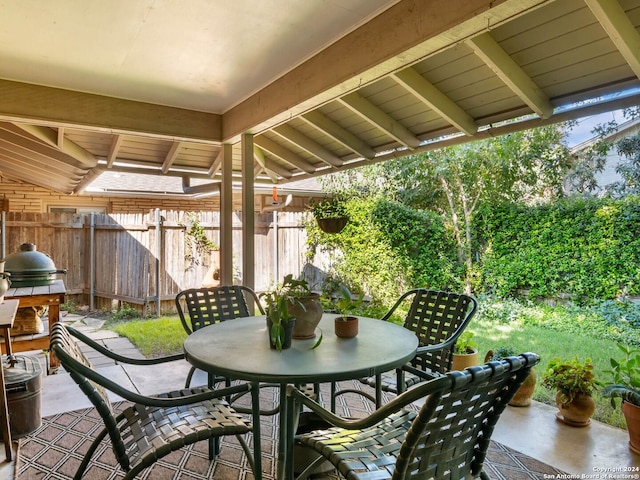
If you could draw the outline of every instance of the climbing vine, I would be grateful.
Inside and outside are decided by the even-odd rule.
[[[189,212],[187,215],[188,222],[180,224],[185,227],[185,259],[192,266],[201,264],[201,256],[219,248],[217,244],[209,239],[206,235],[205,229],[200,223],[199,219],[195,213]]]

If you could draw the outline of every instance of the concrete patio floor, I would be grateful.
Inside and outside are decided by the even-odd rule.
[[[501,417],[492,438],[505,445],[580,478],[585,478],[610,479],[621,478],[640,479],[640,472],[619,471],[627,467],[640,467],[640,457],[629,450],[627,432],[595,421],[585,428],[570,427],[555,420],[556,408],[536,401],[529,407],[508,407]],[[97,370],[126,387],[144,394],[159,393],[158,378],[162,379],[160,390],[165,391],[182,387],[190,366],[186,361],[170,362],[157,367],[146,367],[116,364],[102,356],[91,359]],[[41,416],[45,416],[92,406],[66,372],[62,369],[55,374],[44,376],[42,381]],[[102,325],[102,320],[74,315],[65,315],[62,320],[103,343],[107,347],[126,356],[142,356],[127,338],[119,337],[116,333],[99,329]],[[0,480],[13,480],[14,463],[3,461],[0,465]],[[206,376],[198,370],[191,385],[206,384]],[[40,352],[30,352],[19,355],[37,355],[44,367],[44,355]],[[0,443],[1,452],[5,447]],[[113,401],[121,400],[114,396]]]

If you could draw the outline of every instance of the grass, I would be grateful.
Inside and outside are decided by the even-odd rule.
[[[588,335],[580,335],[573,333],[558,331],[535,325],[527,325],[516,322],[508,325],[497,325],[493,322],[479,318],[472,321],[468,329],[474,333],[474,339],[478,345],[479,356],[482,363],[487,350],[510,346],[518,352],[532,351],[540,355],[541,361],[535,368],[538,379],[534,393],[534,399],[551,405],[555,405],[555,393],[548,390],[541,385],[541,379],[549,360],[556,357],[568,359],[578,356],[580,360],[590,357],[595,367],[596,378],[606,382],[606,375],[601,373],[609,367],[609,358],[616,353],[616,341],[594,338]],[[596,410],[592,418],[616,427],[625,428],[625,421],[620,409],[611,407],[609,399],[602,398],[596,391],[593,396],[596,401]]]
[[[554,406],[555,393],[544,389],[540,381],[549,360],[555,357],[569,359],[576,356],[581,360],[589,357],[595,366],[596,378],[605,383],[610,380],[604,371],[608,369],[610,356],[617,356],[616,341],[640,344],[640,332],[629,319],[634,317],[622,310],[613,315],[610,304],[604,314],[602,308],[554,307],[512,301],[479,298],[480,309],[468,328],[477,344],[481,363],[488,350],[508,346],[519,352],[532,351],[541,355],[541,362],[535,369],[538,376],[534,399]],[[186,336],[178,316],[155,319],[140,319],[110,322],[104,326],[130,339],[145,356],[152,357],[182,352],[182,345]],[[593,395],[597,405],[593,418],[619,428],[626,428],[624,418],[619,408],[613,408],[608,399],[602,398],[598,392]],[[367,315],[378,316],[369,311]]]
[[[156,357],[173,354],[182,353],[182,347],[187,335],[178,317],[165,317],[150,319],[136,319],[125,321],[119,320],[106,323],[104,328],[114,331],[120,335],[129,339],[140,351],[146,357]]]

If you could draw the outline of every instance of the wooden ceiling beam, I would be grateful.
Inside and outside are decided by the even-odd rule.
[[[183,142],[173,142],[163,162],[161,169],[162,173],[167,173],[175,161],[177,157],[180,150],[184,144]]]
[[[249,130],[260,133],[299,115],[319,107],[347,93],[358,89],[448,47],[542,4],[549,0],[431,0],[427,1],[401,0],[394,5],[336,41],[304,62],[284,74],[248,98],[224,113],[223,140],[227,141]]]
[[[30,139],[22,134],[23,132],[13,124],[2,124],[0,127],[0,141],[3,141],[0,145],[27,158],[31,158],[51,164],[58,163],[71,167],[85,170],[91,167],[84,164],[76,159],[60,151],[55,147],[51,147],[39,141]],[[5,166],[0,167],[5,169]]]
[[[256,162],[260,167],[271,179],[274,183],[278,183],[278,178],[277,173],[273,171],[266,168],[266,157],[263,151],[258,147],[254,145],[254,158]],[[287,170],[283,168],[282,170],[286,175]]]
[[[393,138],[409,149],[414,149],[420,147],[420,140],[409,130],[385,112],[357,92],[340,97],[339,101],[345,105],[355,113]]]
[[[214,177],[217,172],[221,169],[223,157],[224,157],[224,148],[221,148],[216,157],[212,162],[209,168],[208,172],[208,176],[212,178]]]
[[[270,177],[269,172],[271,172],[285,179],[289,179],[293,177],[292,173],[287,169],[281,166],[275,162],[265,157],[265,164],[264,168],[267,173]],[[276,179],[277,181],[277,176]]]
[[[74,194],[79,194],[83,192],[93,181],[99,177],[101,173],[105,171],[103,168],[96,167],[91,170],[83,177],[81,181],[77,183],[73,191]]]
[[[637,31],[620,5],[618,1],[604,0],[585,0],[585,2],[633,71],[636,77],[640,78],[640,35]]]
[[[18,133],[18,129],[23,131],[52,147],[57,149],[66,155],[70,156],[77,160],[81,166],[91,168],[97,166],[97,159],[89,152],[68,139],[63,140],[64,132],[63,127],[56,130],[51,128],[21,123],[12,123],[15,128],[11,127],[11,130]]]
[[[115,135],[112,141],[109,152],[107,158],[107,168],[112,168],[113,164],[116,159],[121,145],[123,140],[123,135]]]
[[[262,149],[267,151],[295,167],[300,169],[305,172],[310,174],[315,172],[316,168],[312,165],[292,152],[276,142],[264,136],[256,136],[254,139],[254,143]]]
[[[322,161],[333,167],[340,167],[344,162],[337,156],[324,147],[294,128],[287,124],[282,124],[272,130],[286,140],[296,145]]]
[[[553,113],[553,106],[546,95],[509,55],[504,50],[493,38],[489,33],[485,33],[470,39],[466,42],[481,60],[524,102],[538,115],[542,118],[549,118]]]
[[[2,101],[0,108],[0,119],[18,122],[28,121],[40,125],[74,127],[102,130],[118,133],[139,133],[154,137],[221,142],[222,120],[221,115],[122,99],[0,79],[0,97]]]
[[[414,68],[410,67],[392,74],[392,78],[425,104],[428,107],[468,136],[473,136],[477,131],[477,126],[474,120],[471,116],[414,69]]]
[[[318,111],[317,110],[306,113],[300,117],[306,121],[311,125],[328,135],[341,144],[355,153],[367,159],[371,159],[375,157],[375,151],[366,143]]]

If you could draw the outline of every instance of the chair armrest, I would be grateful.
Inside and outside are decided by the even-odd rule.
[[[124,363],[138,365],[152,365],[184,359],[184,353],[149,359],[138,359],[120,355],[112,351],[101,345],[79,331],[71,327],[66,327],[70,334],[84,343],[108,357],[119,362]]]
[[[439,377],[403,393],[379,408],[369,415],[361,418],[346,418],[338,416],[315,401],[306,395],[301,391],[291,384],[287,388],[287,395],[298,401],[315,413],[322,419],[334,426],[347,429],[362,429],[375,425],[390,415],[400,410],[410,404],[426,396],[442,391],[444,387],[450,384],[451,379],[447,377]]]
[[[81,380],[85,382],[89,380],[93,382],[129,401],[148,406],[163,407],[182,406],[209,400],[230,396],[241,392],[245,393],[251,391],[251,383],[246,383],[221,389],[212,390],[208,389],[202,393],[190,394],[186,394],[183,396],[168,398],[142,395],[127,389],[103,376],[91,368],[70,358],[63,352],[56,350],[55,353],[59,356],[66,356],[69,365],[73,364],[69,372],[73,377],[75,372],[85,377]],[[184,389],[183,392],[188,393],[190,389]]]

